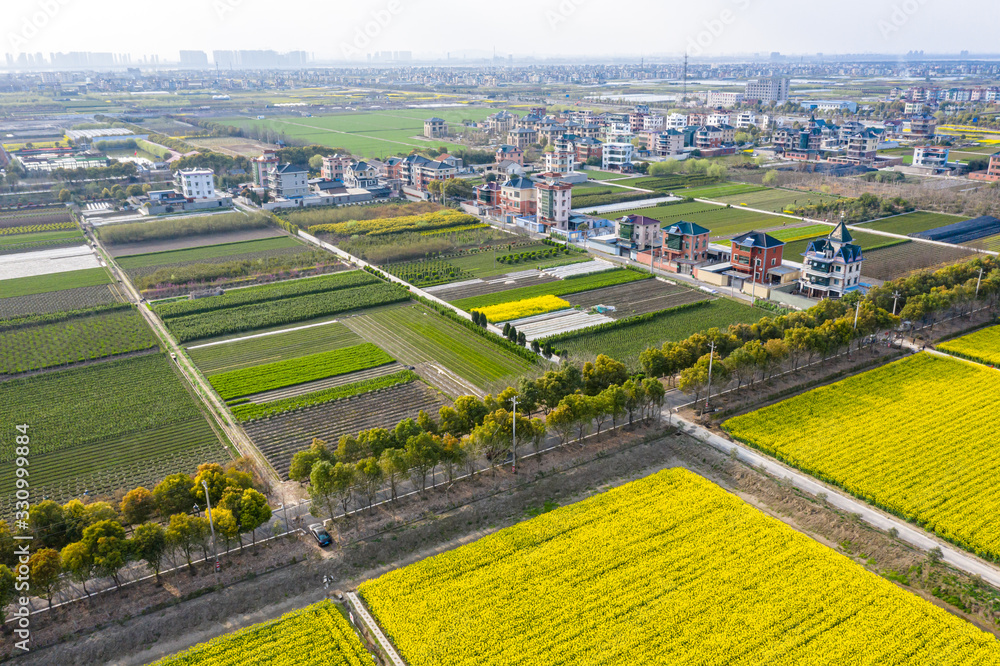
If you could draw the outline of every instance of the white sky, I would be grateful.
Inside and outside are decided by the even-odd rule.
[[[940,53],[1000,51],[995,37],[1000,5],[996,0],[845,0],[819,3],[800,0],[498,0],[279,0],[174,0],[165,3],[148,0],[3,0],[0,16],[1,53],[89,51],[157,55],[166,60],[177,60],[179,50],[248,49],[305,50],[320,59],[363,60],[369,51],[409,50],[417,57],[474,57],[492,54],[541,57],[675,55],[688,51],[693,56],[780,52],[784,54],[903,53],[912,50]]]

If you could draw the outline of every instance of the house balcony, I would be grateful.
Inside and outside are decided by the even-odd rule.
[[[815,261],[807,261],[803,264],[806,274],[814,274],[824,276],[831,274],[833,271],[833,263],[819,263]]]

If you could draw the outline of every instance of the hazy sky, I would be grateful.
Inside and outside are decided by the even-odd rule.
[[[819,3],[796,0],[631,0],[503,0],[490,2],[462,0],[171,0],[4,0],[0,24],[4,43],[0,53],[89,51],[159,55],[162,59],[177,60],[179,50],[248,49],[305,50],[320,59],[363,60],[370,51],[410,50],[417,57],[484,55],[495,49],[500,55],[531,56],[675,55],[687,51],[692,57],[779,51],[786,54],[897,53],[923,49],[926,53],[998,51],[995,34],[1000,5],[996,0],[963,0],[960,4],[941,0],[845,0]]]

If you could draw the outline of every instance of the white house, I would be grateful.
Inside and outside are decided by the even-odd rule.
[[[631,143],[613,142],[603,144],[602,157],[602,170],[621,170],[627,166],[631,167],[632,156],[634,147]]]
[[[308,180],[308,171],[304,168],[289,164],[283,164],[272,169],[268,174],[268,182],[271,195],[275,198],[291,198],[304,197],[309,193]]]
[[[179,169],[175,174],[175,183],[185,197],[199,199],[216,198],[214,182],[214,171],[206,168]]]

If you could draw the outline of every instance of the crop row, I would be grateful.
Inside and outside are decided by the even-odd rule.
[[[318,353],[258,366],[212,375],[208,380],[223,399],[227,400],[284,387],[291,386],[391,363],[394,359],[372,343],[365,343],[355,346]]]
[[[272,418],[253,421],[245,424],[246,432],[279,474],[286,478],[293,455],[308,448],[313,438],[320,438],[328,442],[337,442],[343,434],[355,435],[362,430],[378,427],[392,428],[405,418],[415,418],[422,409],[436,415],[442,403],[436,392],[422,382],[410,382],[379,390],[282,414]]]
[[[489,322],[503,322],[564,309],[571,308],[570,303],[556,296],[550,295],[535,297],[472,310],[483,313]]]
[[[0,383],[0,424],[28,423],[33,437],[32,452],[37,454],[72,447],[80,444],[117,437],[199,417],[200,413],[164,354],[151,354],[15,379]],[[0,460],[11,460],[13,456],[13,440],[8,438],[0,441]]]
[[[1000,560],[1000,536],[993,517],[1000,511],[1000,490],[994,480],[1000,472],[1000,461],[996,454],[996,435],[1000,426],[994,395],[1000,390],[1000,375],[983,365],[925,354],[918,354],[725,422],[724,427],[735,437],[781,459],[982,556]]]
[[[280,400],[259,404],[248,403],[233,407],[232,412],[242,422],[266,418],[311,406],[329,402],[387,388],[417,380],[418,376],[410,369],[390,374],[355,382]]]
[[[453,230],[459,227],[478,227],[480,220],[472,215],[449,209],[418,215],[348,221],[330,224],[322,224],[309,227],[309,234],[331,234],[339,236],[372,235],[381,235],[412,231],[418,232],[449,228]]]
[[[905,590],[687,470],[675,467],[540,516],[360,584],[359,591],[375,618],[409,666],[496,666],[510,664],[573,664],[577,666],[612,664],[764,664],[929,663],[995,664],[1000,662],[1000,644],[992,635]]]
[[[140,314],[133,308],[121,310],[7,331],[0,335],[0,374],[12,374],[103,358],[114,355],[154,348],[158,345],[157,339]]]
[[[156,662],[150,666],[190,666],[208,664],[216,666],[243,666],[247,664],[272,664],[276,666],[293,666],[321,663],[330,666],[370,666],[372,659],[343,615],[329,599],[299,610],[288,613],[276,620],[251,626],[236,632],[217,637],[208,642],[196,645],[186,651]]]
[[[60,222],[0,228],[0,236],[8,235],[27,234],[52,231],[67,230],[76,228],[76,223],[72,221]]]
[[[183,300],[166,303],[155,307],[156,313],[165,320],[172,318],[217,310],[323,292],[327,292],[376,283],[378,279],[363,271],[356,270],[311,278],[288,281],[265,285],[232,290],[222,295],[189,300]]]
[[[428,236],[466,231],[480,229],[489,228],[490,225],[482,223],[477,224],[471,224],[455,227],[451,227],[420,232],[420,235],[424,236]]]
[[[66,208],[59,208],[46,211],[34,211],[11,214],[5,214],[0,217],[0,228],[26,226],[34,224],[48,224],[64,222],[73,222],[73,215]]]
[[[473,278],[472,275],[444,260],[423,260],[419,261],[391,264],[382,267],[387,272],[415,286],[431,286]]]
[[[14,318],[55,313],[94,307],[109,304],[118,300],[110,285],[103,284],[75,288],[7,298],[0,298],[0,322]]]
[[[181,342],[226,335],[315,319],[348,311],[403,301],[409,298],[407,291],[399,286],[381,283],[330,292],[314,294],[248,305],[170,319],[165,323]]]
[[[1000,326],[992,326],[958,338],[937,345],[937,349],[962,357],[979,362],[995,366],[1000,365]]]
[[[463,310],[480,309],[504,303],[547,295],[559,296],[651,278],[649,274],[632,270],[617,269],[608,271],[563,279],[556,281],[463,299],[451,303]]]

